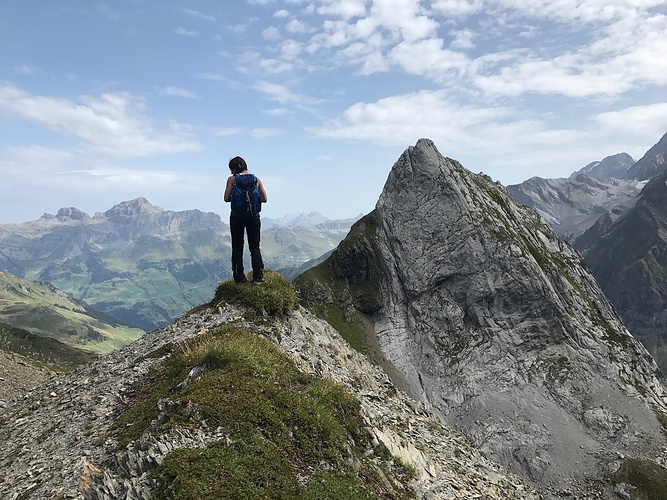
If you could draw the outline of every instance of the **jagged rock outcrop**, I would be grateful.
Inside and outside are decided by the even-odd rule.
[[[643,157],[639,160],[629,169],[624,178],[628,179],[647,180],[659,174],[664,172],[667,167],[667,132],[654,146],[649,149]]]
[[[474,175],[454,160],[442,157],[431,140],[422,139],[406,150],[394,165],[374,211],[358,223],[316,275],[320,288],[346,286],[350,293],[347,300],[372,319],[382,352],[405,377],[413,393],[432,405],[454,427],[474,442],[485,454],[547,490],[553,496],[572,494],[577,498],[616,498],[605,478],[630,457],[653,460],[664,465],[666,441],[661,423],[667,412],[665,390],[657,379],[658,368],[646,350],[631,336],[574,249],[558,237],[533,210],[515,203],[503,187],[484,175]]]
[[[58,212],[55,217],[62,222],[69,220],[78,220],[76,221],[84,220],[90,218],[90,216],[84,212],[74,207],[68,207],[66,208],[61,208]]]
[[[667,171],[650,180],[641,193],[639,200],[633,208],[614,221],[608,217],[602,218],[588,231],[575,241],[575,245],[583,254],[590,268],[606,295],[612,302],[630,331],[642,342],[657,361],[662,370],[663,378],[667,372]]]
[[[413,467],[415,474],[408,485],[418,499],[455,499],[537,500],[540,496],[520,479],[483,457],[470,444],[446,427],[427,405],[410,399],[395,388],[385,373],[347,345],[333,328],[301,308],[284,318],[269,322],[265,318],[255,324],[244,309],[224,304],[217,309],[203,309],[179,320],[166,328],[148,333],[136,342],[68,375],[56,378],[0,409],[0,461],[3,465],[0,498],[12,500],[19,498],[122,499],[148,499],[156,483],[149,475],[172,451],[184,448],[201,448],[215,441],[234,442],[235,435],[223,427],[190,424],[160,431],[148,431],[120,450],[109,427],[124,407],[135,383],[148,375],[152,366],[162,361],[168,354],[156,355],[169,343],[176,343],[208,333],[224,325],[232,324],[253,330],[276,344],[295,361],[301,370],[342,384],[359,398],[365,422],[376,443],[384,443],[392,454]],[[172,402],[161,400],[156,403],[160,412],[168,412]]]

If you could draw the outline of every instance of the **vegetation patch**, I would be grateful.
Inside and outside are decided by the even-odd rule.
[[[546,372],[546,380],[551,383],[557,383],[560,385],[564,384],[570,377],[573,368],[569,360],[566,356],[559,356],[548,361]]]
[[[149,359],[156,359],[172,353],[175,348],[173,343],[170,342],[165,344],[145,355],[139,357],[134,360],[134,364],[137,364],[144,360]]]
[[[308,270],[296,278],[294,282],[306,306],[318,317],[327,322],[340,333],[340,334],[355,350],[368,355],[368,343],[365,322],[361,314],[353,305],[349,290],[345,282],[336,278],[328,262],[325,262]]]
[[[655,410],[655,414],[658,421],[660,423],[663,428],[663,430],[667,432],[667,414],[657,410]]]
[[[213,333],[196,337],[176,347],[169,358],[155,367],[149,377],[135,394],[135,401],[116,422],[114,428],[121,446],[139,437],[148,429],[154,432],[174,427],[198,427],[205,421],[208,428],[221,427],[228,438],[197,449],[183,449],[170,453],[153,474],[159,485],[154,498],[199,499],[273,498],[296,499],[326,499],[413,498],[405,485],[411,476],[409,469],[372,445],[362,419],[358,400],[344,388],[328,380],[319,379],[299,371],[294,363],[269,341],[246,330],[228,326]],[[172,402],[169,411],[158,411],[159,400]]]
[[[259,316],[282,316],[298,308],[299,302],[293,286],[283,277],[279,274],[270,270],[265,270],[265,282],[257,285],[251,283],[237,284],[231,279],[222,283],[217,287],[214,298],[209,304],[214,307],[221,302],[225,302],[247,307],[254,311]],[[248,275],[249,281],[252,276]]]
[[[611,477],[613,484],[619,484],[623,483],[628,484],[636,488],[632,492],[632,498],[638,500],[667,500],[667,470],[652,462],[647,460],[633,458],[625,460],[619,469]]]

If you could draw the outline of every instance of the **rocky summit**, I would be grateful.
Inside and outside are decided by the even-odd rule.
[[[442,156],[432,141],[423,138],[403,153],[394,165],[374,211],[358,222],[330,258],[297,280],[312,306],[336,303],[347,321],[369,320],[383,355],[397,368],[411,394],[432,407],[455,429],[462,433],[486,455],[540,488],[548,498],[638,498],[631,482],[614,485],[610,478],[622,471],[664,471],[666,453],[667,394],[657,377],[658,367],[643,346],[631,336],[575,250],[557,236],[536,212],[513,201],[504,187],[482,174],[473,174],[456,161]]]

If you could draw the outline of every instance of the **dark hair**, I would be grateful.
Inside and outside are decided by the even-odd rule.
[[[240,156],[236,156],[229,161],[229,167],[232,174],[238,174],[243,172],[247,170],[247,165],[244,159]]]

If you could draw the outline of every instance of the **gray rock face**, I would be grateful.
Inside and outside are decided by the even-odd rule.
[[[588,229],[603,215],[628,210],[641,190],[637,182],[618,178],[608,178],[601,180],[586,174],[581,173],[566,179],[545,179],[534,177],[520,184],[507,186],[507,190],[515,200],[536,210],[551,226],[558,235],[570,241],[575,239]]]
[[[667,372],[667,171],[649,180],[635,206],[616,220],[602,219],[575,241],[575,246],[583,253],[590,268],[606,295],[612,302],[630,331],[646,346],[661,367],[663,378]]]
[[[442,157],[430,140],[422,139],[413,147],[408,148],[394,165],[373,214],[360,221],[332,257],[332,265],[366,313],[373,313],[376,333],[384,354],[406,377],[413,391],[435,407],[450,424],[470,438],[486,455],[541,486],[555,490],[587,491],[587,482],[600,480],[618,460],[618,456],[643,456],[664,461],[666,441],[655,413],[667,413],[665,390],[656,377],[657,366],[640,343],[630,335],[574,249],[560,239],[533,210],[515,203],[502,186],[485,176],[472,174],[454,160]]]
[[[569,180],[575,180],[581,174],[585,174],[586,176],[602,180],[610,178],[622,179],[626,177],[627,172],[636,161],[627,153],[618,153],[618,154],[606,157],[600,161],[591,162],[583,168],[576,172],[570,175]]]
[[[629,169],[625,177],[628,179],[647,180],[665,171],[667,167],[667,133],[661,137],[659,142],[649,149],[646,154]]]

